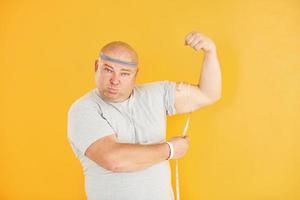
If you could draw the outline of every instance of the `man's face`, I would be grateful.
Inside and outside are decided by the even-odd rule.
[[[136,75],[137,77],[138,67],[132,67],[125,65],[105,60],[99,59],[96,62],[95,70],[96,70],[95,76],[96,84],[98,91],[102,97],[106,100],[113,102],[120,102],[126,100],[130,95],[135,85]]]

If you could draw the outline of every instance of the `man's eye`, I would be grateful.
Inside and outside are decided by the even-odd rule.
[[[113,71],[107,68],[104,68],[104,70],[108,72],[112,72]]]
[[[129,76],[131,74],[127,73],[121,73],[122,76]]]

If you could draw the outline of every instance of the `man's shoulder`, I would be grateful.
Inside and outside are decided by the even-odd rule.
[[[97,108],[98,106],[98,105],[93,95],[94,91],[94,89],[91,89],[83,95],[73,101],[69,107],[68,113],[72,112],[77,111],[84,109],[91,108]]]

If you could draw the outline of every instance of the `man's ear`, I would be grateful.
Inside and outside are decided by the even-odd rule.
[[[99,60],[97,60],[99,59],[95,60],[95,72],[96,72],[99,66]]]
[[[136,77],[139,71],[139,68],[137,68],[137,70],[135,74]]]

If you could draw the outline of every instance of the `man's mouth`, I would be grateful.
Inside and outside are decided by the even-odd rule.
[[[118,90],[117,89],[109,88],[108,87],[108,92],[112,94],[116,94]]]

